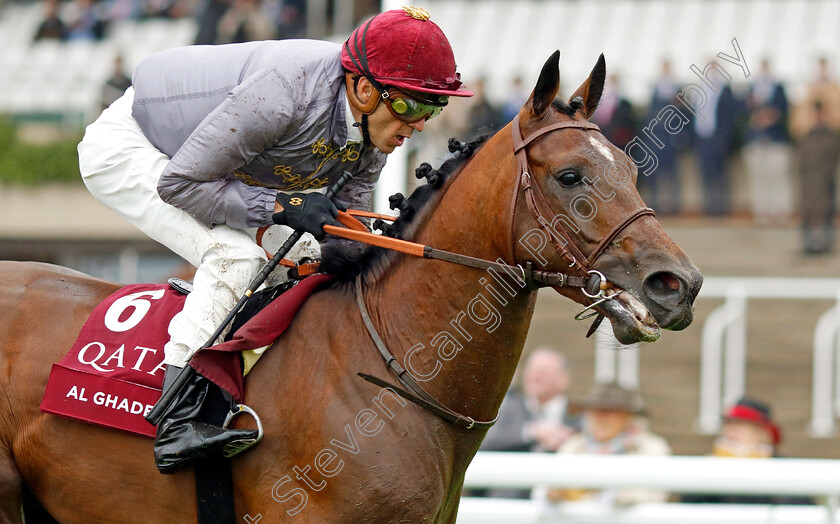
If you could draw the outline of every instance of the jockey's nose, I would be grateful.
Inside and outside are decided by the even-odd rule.
[[[411,127],[415,129],[419,132],[422,132],[424,128],[425,123],[426,119],[423,119],[419,120],[419,121],[407,124]]]

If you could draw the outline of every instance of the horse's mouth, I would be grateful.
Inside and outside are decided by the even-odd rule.
[[[637,342],[653,342],[659,339],[661,333],[661,329],[655,318],[641,300],[630,292],[618,287],[613,287],[606,290],[605,295],[610,298],[594,308],[610,320],[616,338],[623,344],[629,344]]]

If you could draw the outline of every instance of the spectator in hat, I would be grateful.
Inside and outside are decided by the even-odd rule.
[[[781,429],[772,417],[770,408],[766,403],[744,396],[726,411],[720,433],[714,442],[711,455],[719,457],[760,458],[779,457],[778,448],[782,440]],[[813,500],[808,497],[772,495],[710,494],[686,494],[681,497],[682,502],[695,503],[760,504],[812,504]]]
[[[781,430],[771,417],[770,408],[765,404],[756,400],[744,397],[728,409],[725,415],[720,436],[715,440],[712,454],[716,456],[733,457],[759,457],[766,458],[776,456],[776,446],[781,442]]]
[[[648,430],[646,420],[647,413],[642,399],[638,391],[625,388],[614,382],[596,385],[584,400],[570,401],[570,409],[583,411],[583,430],[567,439],[557,452],[563,454],[671,455],[671,449],[664,439]],[[551,502],[574,501],[589,501],[609,506],[621,506],[639,503],[667,501],[668,494],[664,491],[645,489],[622,489],[590,490],[549,488],[544,496]],[[535,497],[541,496],[535,489]]]

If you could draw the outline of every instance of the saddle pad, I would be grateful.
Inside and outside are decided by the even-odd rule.
[[[144,418],[160,397],[165,369],[163,348],[168,339],[168,325],[173,316],[182,309],[186,296],[165,285],[153,284],[139,284],[123,287],[97,306],[86,321],[74,345],[61,361],[53,365],[41,406],[42,411],[154,438],[156,430]],[[244,383],[239,352],[268,345],[278,338],[289,325],[299,309],[311,294],[333,280],[332,276],[320,274],[304,278],[239,328],[230,341],[197,353],[190,363],[197,371],[230,393],[239,402],[244,402]]]
[[[42,411],[143,435],[154,437],[156,428],[143,419],[160,397],[164,372],[164,345],[169,339],[167,328],[172,317],[182,309],[186,296],[165,285],[155,284],[138,284],[124,287],[107,298],[92,311],[73,346],[60,362],[53,364],[43,400],[40,407]]]

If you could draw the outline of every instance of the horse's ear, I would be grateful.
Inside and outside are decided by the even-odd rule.
[[[533,115],[540,115],[548,108],[556,96],[559,89],[559,61],[560,53],[558,49],[549,58],[544,65],[530,99],[529,104]]]
[[[585,119],[589,119],[594,114],[602,95],[605,82],[606,71],[604,55],[601,54],[587,79],[569,99],[570,102],[577,97],[581,97],[583,102],[580,112]]]

